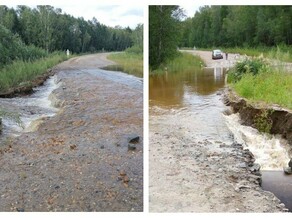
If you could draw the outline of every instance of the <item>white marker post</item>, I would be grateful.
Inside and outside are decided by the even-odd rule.
[[[70,56],[70,52],[67,48],[66,53],[68,58]]]

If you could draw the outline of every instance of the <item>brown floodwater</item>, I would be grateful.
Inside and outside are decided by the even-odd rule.
[[[196,103],[200,97],[211,95],[217,92],[219,89],[224,87],[225,81],[225,70],[222,68],[205,68],[203,69],[199,69],[193,72],[183,72],[175,74],[167,73],[163,75],[159,75],[151,76],[149,80],[149,92],[150,106],[169,107],[185,107]],[[191,95],[194,94],[195,96]]]
[[[206,139],[216,142],[217,141],[228,143],[236,141],[234,137],[241,126],[239,121],[232,119],[227,121],[230,125],[230,120],[236,124],[232,130],[226,123],[226,118],[222,117],[222,112],[227,109],[217,92],[225,86],[226,71],[222,68],[205,68],[199,69],[193,72],[183,72],[174,74],[166,73],[162,75],[150,76],[149,81],[149,105],[151,110],[154,107],[158,107],[158,109],[172,109],[174,113],[182,115],[185,114],[192,116],[191,121],[186,121],[186,123],[192,123],[192,132],[196,134],[196,138],[202,140]],[[291,212],[292,206],[291,176],[284,175],[282,171],[278,171],[262,170],[262,189],[273,192],[286,206]],[[259,134],[253,134],[251,139],[255,142],[244,144],[248,149],[258,141],[260,146],[264,144]],[[263,167],[267,164],[261,164],[262,159],[265,159],[264,149],[252,149],[252,152],[260,152],[256,162]],[[247,130],[242,131],[243,136],[250,137]],[[269,141],[265,147],[266,148],[270,147],[275,148]],[[155,108],[150,114],[157,114],[159,111]],[[173,120],[177,120],[177,117],[173,117]],[[180,120],[186,120],[183,116]],[[268,161],[272,160],[268,158]]]

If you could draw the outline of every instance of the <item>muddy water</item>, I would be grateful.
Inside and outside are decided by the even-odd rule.
[[[179,74],[166,74],[162,76],[155,76],[150,78],[149,82],[150,88],[149,87],[150,108],[155,109],[155,113],[161,113],[166,110],[172,111],[177,114],[184,114],[192,118],[192,122],[190,125],[197,138],[203,141],[206,139],[218,142],[218,140],[226,142],[232,142],[229,131],[224,122],[224,119],[222,113],[226,108],[217,92],[224,87],[225,75],[222,68],[215,69],[211,68],[206,68],[204,69],[198,69],[195,73],[187,72]]]
[[[18,136],[23,132],[27,132],[33,130],[33,125],[36,125],[35,121],[46,117],[50,117],[56,114],[58,109],[52,106],[49,97],[53,90],[55,90],[59,85],[55,81],[55,77],[51,77],[43,84],[45,85],[35,88],[34,89],[34,94],[25,96],[13,98],[0,98],[0,104],[1,108],[8,112],[13,113],[20,118],[21,122],[19,125],[15,120],[7,118],[3,118],[3,128],[2,135],[0,135],[0,141],[3,140],[9,136]]]
[[[262,179],[264,189],[273,192],[280,198],[288,194],[291,198],[291,178],[281,175],[283,167],[286,166],[289,160],[288,150],[289,146],[285,141],[278,137],[265,136],[260,134],[254,129],[241,125],[237,115],[226,116],[222,114],[226,108],[222,102],[218,94],[225,85],[225,75],[222,68],[208,68],[191,73],[171,74],[166,74],[162,76],[154,76],[149,79],[149,87],[150,108],[151,114],[163,114],[163,111],[172,111],[176,114],[192,115],[192,120],[184,122],[192,125],[192,130],[196,138],[201,137],[202,140],[207,139],[214,143],[223,142],[228,143],[236,141],[242,144],[254,154],[256,159],[256,163],[259,163],[265,172]],[[285,198],[285,204],[290,208],[292,203]],[[284,184],[290,184],[289,187],[283,187]],[[276,178],[279,178],[275,181],[270,181]],[[174,121],[178,117],[173,117]],[[181,121],[185,120],[182,116]],[[280,175],[275,176],[276,173]],[[282,184],[276,184],[282,182]]]

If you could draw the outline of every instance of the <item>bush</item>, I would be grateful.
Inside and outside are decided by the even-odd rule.
[[[142,54],[143,52],[143,47],[140,47],[136,45],[135,45],[131,47],[126,49],[125,52],[130,53],[138,54]]]
[[[240,80],[241,80],[242,76],[245,74],[249,73],[255,76],[256,75],[263,71],[267,70],[268,66],[265,61],[261,58],[246,58],[242,61],[237,62],[234,68],[230,71],[228,81],[231,82],[236,82]]]
[[[40,58],[44,57],[48,56],[47,55],[46,51],[40,48],[30,45],[29,46],[25,45],[19,37],[18,35],[15,35],[10,31],[0,24],[0,68],[17,60],[28,61],[33,61]]]

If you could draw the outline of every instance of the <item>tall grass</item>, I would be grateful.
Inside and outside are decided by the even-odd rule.
[[[245,48],[236,47],[234,48],[223,48],[224,51],[230,53],[238,53],[243,55],[245,54],[248,56],[256,57],[258,56],[262,56],[266,58],[280,60],[278,61],[288,62],[292,62],[292,48],[291,46],[287,46],[283,45],[281,46],[273,47],[269,47]]]
[[[195,56],[191,54],[187,53],[179,53],[179,55],[175,58],[174,59],[169,61],[165,64],[161,65],[160,68],[153,71],[150,71],[150,75],[153,75],[162,74],[166,72],[170,73],[189,72],[202,67],[204,66],[204,62],[202,60],[199,56]]]
[[[107,58],[117,63],[119,65],[115,65],[107,67],[106,69],[112,70],[116,70],[125,72],[129,74],[134,75],[138,77],[143,77],[143,54],[139,52],[129,52],[125,51],[127,52],[116,53],[110,54]]]
[[[287,72],[283,67],[268,67],[265,65],[262,66],[265,68],[260,68],[256,74],[249,70],[241,74],[239,78],[235,78],[239,73],[239,71],[235,65],[235,69],[231,70],[228,81],[231,82],[231,85],[239,95],[250,100],[254,102],[262,102],[270,104],[277,104],[283,107],[287,108],[292,109],[292,73]],[[258,60],[254,61],[258,63]]]
[[[16,87],[22,84],[29,83],[38,76],[43,74],[50,68],[63,61],[68,58],[63,54],[59,54],[55,53],[48,57],[33,61],[32,62],[16,61],[11,64],[5,66],[1,69],[0,70],[0,92],[5,92],[12,88]]]

